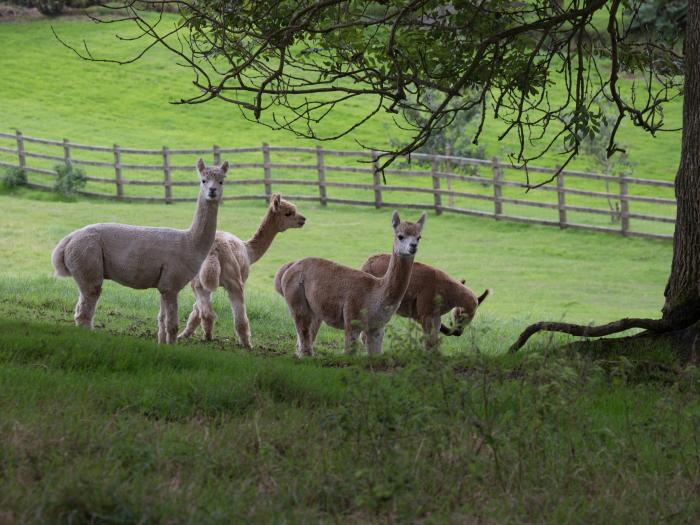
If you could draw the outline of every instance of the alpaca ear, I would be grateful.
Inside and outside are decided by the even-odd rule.
[[[197,162],[196,166],[198,171],[200,174],[204,172],[205,168],[205,166],[204,162],[202,158],[200,158]]]
[[[220,168],[222,172],[222,175],[225,177],[229,169],[229,162],[227,161],[225,161],[221,166]]]
[[[272,195],[271,200],[270,202],[273,210],[276,211],[279,209],[281,202],[281,195],[277,193],[276,193]]]
[[[424,211],[419,219],[418,219],[417,223],[420,227],[421,229],[421,231],[424,226],[427,216],[425,212]]]
[[[400,217],[398,211],[394,211],[392,215],[392,226],[393,226],[395,230],[400,223]]]

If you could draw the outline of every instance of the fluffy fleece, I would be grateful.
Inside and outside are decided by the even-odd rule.
[[[433,348],[437,343],[438,331],[448,335],[459,336],[474,317],[478,306],[491,293],[488,289],[479,297],[462,282],[453,279],[443,271],[425,264],[415,263],[413,267],[410,281],[403,299],[397,311],[398,315],[413,319],[421,325],[426,336],[426,347]],[[381,278],[386,272],[390,263],[390,254],[379,254],[370,257],[362,266],[361,270]],[[441,324],[441,316],[454,309],[452,316],[454,328],[450,329]]]
[[[229,166],[227,161],[220,167],[206,167],[201,158],[197,164],[197,176],[201,181],[196,211],[190,228],[186,230],[107,223],[92,224],[71,233],[58,243],[52,254],[52,262],[57,275],[65,277],[72,276],[79,288],[80,296],[75,309],[75,321],[78,326],[93,327],[93,318],[104,280],[109,279],[134,289],[157,288],[160,293],[160,311],[158,317],[158,342],[175,343],[178,328],[177,301],[179,292],[198,272],[214,241],[218,208],[223,192],[223,183]]]
[[[297,335],[297,357],[313,355],[313,346],[321,321],[329,325],[345,331],[345,353],[355,352],[359,335],[364,332],[364,343],[369,354],[381,353],[385,325],[398,309],[409,282],[414,259],[425,221],[425,214],[415,223],[401,222],[398,213],[394,212],[392,219],[394,234],[393,250],[386,273],[380,278],[361,271],[320,258],[307,258],[281,266],[275,278],[275,288],[285,299],[295,323]]]
[[[196,299],[185,329],[177,338],[189,337],[201,323],[204,333],[204,340],[212,340],[216,316],[212,304],[212,295],[220,285],[227,291],[234,319],[235,330],[240,343],[247,348],[252,348],[249,325],[244,296],[244,287],[252,264],[259,260],[268,250],[277,234],[291,228],[301,228],[305,223],[305,217],[299,214],[295,205],[281,198],[280,194],[273,194],[268,209],[257,231],[249,241],[243,241],[231,233],[217,232],[213,246],[198,274],[191,283]]]

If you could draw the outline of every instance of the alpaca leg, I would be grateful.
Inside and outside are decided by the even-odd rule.
[[[249,324],[246,309],[244,294],[244,285],[238,281],[237,283],[223,284],[227,290],[234,320],[235,328],[240,344],[249,349],[252,348]]]
[[[313,317],[309,332],[309,344],[312,349],[319,330],[322,322],[320,318]]]
[[[204,334],[203,339],[210,342],[213,338],[213,330],[217,317],[216,313],[214,311],[212,301],[212,292],[203,288],[202,291],[198,293],[197,306]]]
[[[283,295],[287,303],[289,311],[294,321],[297,335],[297,343],[296,356],[300,358],[313,355],[313,343],[321,321],[317,319],[306,298],[303,287],[289,281],[288,282],[286,273],[281,284],[284,292]]]
[[[163,293],[160,296],[160,306],[159,313],[157,318],[158,328],[158,334],[157,338],[159,344],[165,344],[167,339],[166,334],[167,333],[166,326],[166,315],[167,307]]]
[[[431,350],[436,349],[438,345],[438,338],[441,321],[439,316],[432,316],[430,317],[426,316],[421,319],[421,323],[424,333],[426,350]]]
[[[82,326],[91,329],[93,328],[93,320],[96,307],[102,289],[101,282],[98,284],[89,284],[83,282],[79,283],[80,295],[79,299],[76,305],[74,318],[76,326]]]
[[[313,348],[313,344],[315,337],[314,326],[316,333],[318,329],[317,325],[320,325],[320,320],[317,320],[310,312],[304,315],[294,315],[295,326],[297,334],[297,344],[296,357],[301,358],[314,355]]]
[[[356,354],[358,349],[358,340],[362,332],[361,328],[357,321],[350,321],[345,323],[345,334],[344,351],[346,355]]]
[[[185,329],[177,336],[178,340],[186,338],[192,335],[197,328],[201,324],[201,319],[196,301],[193,306],[192,311],[189,316]]]
[[[90,239],[86,239],[87,244],[80,243],[76,245],[69,243],[64,253],[65,265],[75,280],[80,292],[80,296],[76,305],[74,318],[77,326],[82,326],[92,329],[95,310],[102,288],[104,278],[103,255],[97,239],[91,244]]]
[[[165,342],[168,344],[175,344],[177,339],[178,319],[178,296],[177,292],[166,292],[161,294],[161,308],[165,313],[165,317],[164,321],[165,327]]]
[[[364,341],[368,355],[377,355],[381,353],[383,341],[384,333],[384,328],[378,330],[364,333]]]

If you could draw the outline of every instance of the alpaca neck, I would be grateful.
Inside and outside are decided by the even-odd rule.
[[[257,261],[266,253],[273,241],[279,231],[276,227],[272,211],[269,208],[258,229],[252,237],[252,238],[245,242],[249,260],[251,264]]]
[[[193,244],[194,250],[205,256],[210,250],[215,238],[217,221],[218,203],[206,200],[201,194],[198,199],[196,211],[191,225],[188,231],[188,234]]]
[[[405,256],[392,252],[392,253],[386,273],[381,279],[381,287],[383,294],[383,303],[388,304],[399,303],[403,298],[409,283],[414,259],[414,256]]]

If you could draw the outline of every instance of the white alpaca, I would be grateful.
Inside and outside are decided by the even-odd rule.
[[[369,354],[381,353],[385,325],[399,308],[409,283],[414,259],[426,217],[424,213],[416,223],[402,222],[395,211],[391,219],[394,230],[394,243],[388,269],[381,278],[328,260],[311,257],[285,264],[278,271],[275,278],[275,288],[285,299],[295,323],[297,334],[297,357],[313,355],[313,346],[321,322],[345,331],[345,353],[354,353],[361,331],[365,334],[364,343]]]
[[[228,292],[236,331],[240,344],[251,349],[250,330],[246,310],[244,292],[245,283],[249,275],[250,266],[261,258],[269,248],[277,234],[291,228],[301,228],[306,220],[304,216],[298,213],[295,205],[281,198],[280,194],[273,194],[269,207],[257,231],[249,241],[243,241],[230,233],[218,232],[213,246],[198,274],[191,282],[196,299],[186,327],[177,339],[189,337],[201,323],[204,331],[204,340],[211,340],[216,316],[212,306],[212,295],[220,285]]]
[[[195,216],[188,230],[105,223],[89,225],[68,235],[58,243],[52,254],[52,263],[57,275],[65,277],[72,276],[78,285],[80,296],[75,309],[75,325],[92,328],[95,310],[102,288],[103,279],[108,279],[135,289],[157,288],[160,293],[160,311],[158,317],[158,343],[175,343],[178,326],[178,293],[198,272],[214,241],[219,203],[223,192],[223,182],[229,166],[227,161],[220,167],[206,167],[200,158],[197,164],[197,172],[201,182]]]

